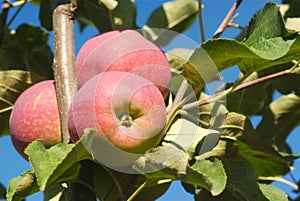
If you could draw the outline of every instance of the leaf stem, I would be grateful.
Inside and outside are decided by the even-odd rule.
[[[170,110],[169,108],[167,112],[168,113],[174,109],[174,106],[178,105],[179,103],[182,99],[183,98],[186,91],[188,87],[188,83],[187,80],[184,79],[181,84],[177,92],[171,107],[170,106]]]
[[[202,43],[204,43],[206,41],[205,36],[203,21],[202,6],[202,0],[198,0],[198,16],[199,20],[200,34]]]
[[[128,201],[133,201],[136,196],[141,192],[148,182],[149,181],[146,181],[140,186],[139,187],[127,200]]]
[[[293,188],[298,191],[299,191],[299,189],[297,185],[281,177],[265,177],[261,176],[257,178],[259,179],[257,180],[270,181],[277,181],[285,184]]]
[[[231,8],[216,31],[213,36],[213,38],[217,38],[221,36],[221,35],[228,26],[228,25],[234,14],[237,9],[242,2],[242,0],[236,0],[236,1]]]
[[[13,109],[13,106],[10,106],[3,109],[0,109],[0,114],[11,110]]]
[[[6,28],[10,26],[20,12],[24,6],[27,1],[21,5],[14,14],[8,23],[7,22]]]
[[[123,189],[122,189],[121,185],[118,180],[115,176],[108,168],[103,165],[100,166],[107,171],[107,172],[112,178],[116,186],[117,190],[119,194],[119,196],[117,197],[124,199],[123,197],[124,197]]]

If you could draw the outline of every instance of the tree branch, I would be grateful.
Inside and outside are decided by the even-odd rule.
[[[53,15],[54,45],[54,54],[53,69],[57,92],[60,115],[61,125],[62,141],[69,144],[70,138],[68,128],[68,116],[69,106],[77,89],[76,77],[75,72],[75,65],[74,58],[75,60],[74,45],[74,15],[73,11],[76,9],[76,5],[73,2],[68,4],[62,4],[55,8]]]
[[[229,91],[230,93],[242,90],[249,87],[253,86],[272,79],[276,78],[293,73],[298,72],[300,72],[300,67],[296,67],[296,68],[291,71],[292,70],[284,70],[277,73],[276,73],[259,78],[255,80],[244,83],[241,84],[234,88]],[[221,97],[223,97],[227,94],[223,92],[220,93],[215,95],[211,97],[197,101],[187,104],[182,107],[183,110],[188,110],[192,108],[207,104],[211,103],[217,100]]]
[[[229,23],[233,16],[235,12],[239,6],[241,4],[242,0],[237,0],[233,5],[220,25],[214,35],[213,38],[217,38],[220,37],[220,36],[228,26]]]

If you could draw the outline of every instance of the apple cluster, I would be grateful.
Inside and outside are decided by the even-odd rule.
[[[163,134],[162,131],[166,122],[166,112],[164,99],[167,95],[171,77],[171,73],[168,62],[163,52],[154,44],[146,39],[136,31],[130,30],[114,31],[101,34],[87,41],[80,50],[76,59],[76,73],[79,89],[70,106],[68,123],[71,140],[76,143],[83,135],[85,128],[97,128],[96,138],[102,142],[109,143],[122,150],[132,153],[143,153],[148,149],[157,145],[160,141]],[[17,151],[25,158],[24,149],[28,144],[37,139],[41,139],[47,148],[62,141],[57,99],[54,80],[47,80],[36,84],[24,91],[18,98],[11,113],[10,122],[10,131],[13,144]]]

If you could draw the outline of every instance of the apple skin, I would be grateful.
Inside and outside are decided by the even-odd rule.
[[[149,81],[135,74],[113,71],[98,74],[89,80],[78,92],[75,96],[69,110],[69,129],[71,138],[73,142],[77,141],[83,134],[85,128],[97,128],[96,138],[101,142],[98,146],[107,146],[101,143],[109,143],[121,150],[127,151],[131,153],[143,153],[150,148],[156,146],[160,141],[162,136],[161,132],[165,125],[166,121],[166,110],[163,97],[157,87]]]
[[[113,71],[130,72],[141,76],[153,82],[160,90],[165,98],[167,94],[171,78],[171,73],[169,64],[163,52],[154,44],[146,39],[136,31],[132,30],[125,30],[121,31],[113,31],[102,34],[90,39],[83,45],[78,54],[76,60],[77,79],[79,87],[80,87],[92,77],[97,74],[107,71]]]
[[[15,103],[11,114],[9,123],[11,139],[16,150],[27,160],[27,156],[24,152],[24,150],[28,144],[38,139],[41,139],[46,147],[49,147],[58,143],[61,142],[61,131],[57,98],[55,88],[55,84],[53,80],[47,80],[38,83],[30,87],[23,92],[18,98]]]

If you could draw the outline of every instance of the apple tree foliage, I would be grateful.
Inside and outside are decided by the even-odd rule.
[[[24,200],[27,196],[43,190],[45,200],[70,200],[69,183],[85,183],[80,179],[79,174],[83,160],[90,161],[89,171],[93,172],[92,182],[84,184],[101,200],[154,200],[166,192],[172,181],[180,180],[186,192],[192,194],[197,201],[221,200],[244,201],[285,201],[292,200],[281,190],[271,185],[269,181],[278,180],[292,170],[293,162],[298,156],[292,152],[286,140],[290,133],[300,122],[300,27],[300,3],[296,0],[283,0],[282,5],[268,3],[254,15],[246,27],[237,38],[228,39],[215,37],[204,42],[194,50],[182,49],[166,52],[173,72],[173,77],[170,88],[173,93],[180,101],[170,98],[167,104],[171,111],[165,131],[165,137],[160,145],[147,152],[133,164],[132,168],[142,174],[138,175],[121,173],[97,163],[87,151],[80,141],[75,144],[60,143],[47,150],[39,140],[30,144],[26,149],[32,168],[10,180],[7,190],[1,183],[0,188],[0,196],[10,201]],[[52,23],[53,6],[50,0],[34,0],[30,3],[40,7],[39,18],[41,26],[23,24],[11,31],[5,15],[5,8],[1,14],[0,63],[0,132],[2,136],[9,133],[8,120],[15,101],[24,90],[33,84],[45,79],[53,79],[52,65],[53,53],[48,44],[48,33],[53,30]],[[86,26],[95,26],[101,33],[113,30],[130,29],[141,29],[147,38],[158,44],[165,44],[171,42],[172,36],[166,39],[161,29],[182,33],[189,28],[199,14],[198,2],[189,0],[181,0],[166,2],[152,12],[143,28],[136,25],[136,4],[130,0],[77,0],[76,19],[82,31]],[[237,66],[242,74],[232,83],[226,83],[214,94],[207,95],[204,89],[208,81],[213,81],[218,73]],[[263,118],[255,129],[249,119],[254,115],[258,115]],[[162,149],[169,145],[168,151],[156,158],[151,155],[152,151]],[[189,90],[194,91],[198,100],[192,103],[187,100]],[[187,151],[182,148],[190,136],[194,136],[193,143]],[[216,141],[211,148],[203,151],[209,138]],[[169,157],[177,157],[179,161],[165,167]],[[195,107],[199,109],[199,118],[188,111]],[[281,96],[273,101],[275,91],[280,92]],[[86,128],[86,135],[91,135],[95,130]],[[176,144],[172,143],[175,136],[182,140]],[[183,89],[188,82],[192,89]],[[23,4],[10,8],[18,10]],[[211,127],[215,132],[207,134]],[[175,118],[180,114],[186,118]]]

